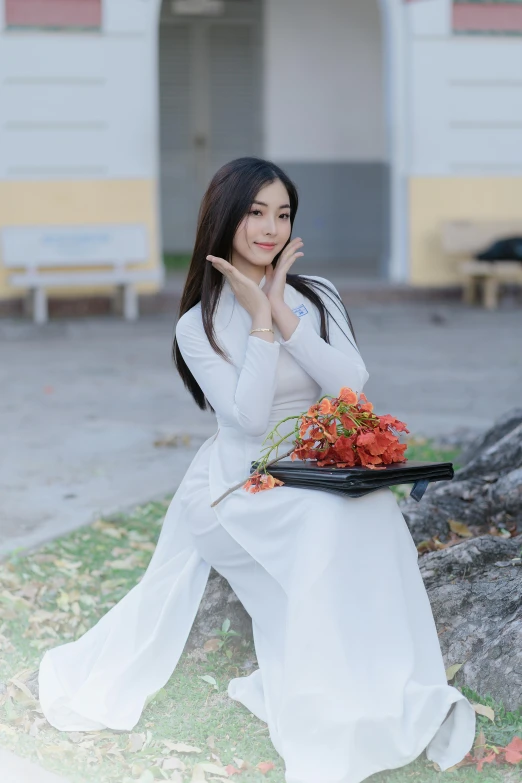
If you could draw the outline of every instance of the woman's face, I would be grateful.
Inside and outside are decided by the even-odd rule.
[[[290,201],[285,186],[277,179],[259,190],[249,210],[238,227],[233,242],[232,264],[240,268],[247,262],[254,265],[264,267],[271,263],[275,256],[283,249],[291,234],[290,211]]]

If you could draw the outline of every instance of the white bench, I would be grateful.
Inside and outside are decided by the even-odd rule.
[[[4,266],[13,271],[8,280],[12,286],[26,288],[25,313],[33,318],[36,323],[45,323],[48,319],[47,288],[108,285],[114,287],[113,312],[121,314],[128,320],[138,319],[138,298],[135,284],[144,281],[153,281],[162,285],[164,280],[164,268],[154,269],[133,269],[132,265],[145,263],[149,256],[146,226],[140,224],[72,226],[5,227],[1,233],[1,252]]]
[[[463,280],[463,301],[473,305],[477,300],[477,287],[482,288],[482,303],[489,310],[497,309],[500,283],[513,283],[522,284],[522,264],[515,261],[481,261],[474,258],[476,253],[484,250],[495,241],[512,236],[522,236],[522,220],[502,221],[482,221],[463,220],[445,222],[442,227],[442,246],[446,253],[460,257],[459,271]]]

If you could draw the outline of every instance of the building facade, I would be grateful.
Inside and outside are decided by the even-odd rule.
[[[147,231],[149,256],[143,268],[162,265],[162,252],[190,253],[199,203],[209,178],[221,164],[239,155],[257,154],[275,161],[294,178],[301,195],[295,230],[305,240],[306,262],[315,270],[342,265],[351,275],[422,285],[449,285],[458,281],[454,263],[440,249],[440,225],[445,218],[519,218],[522,192],[522,3],[453,2],[449,0],[133,0],[0,0],[0,227],[48,227],[141,224]],[[22,292],[11,287],[0,257],[0,299],[20,296]],[[142,283],[141,292],[154,291],[154,284]]]

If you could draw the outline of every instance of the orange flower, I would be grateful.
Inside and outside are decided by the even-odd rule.
[[[355,429],[356,425],[352,419],[345,413],[344,413],[340,415],[340,420],[342,425],[346,430],[350,430]]]
[[[306,416],[302,416],[302,422],[300,425],[299,429],[299,433],[300,437],[304,437],[309,427],[313,425],[315,423],[315,419],[311,419]]]
[[[315,455],[317,451],[313,448],[314,442],[310,440],[307,440],[302,443],[296,446],[296,447],[291,455],[291,460],[300,459],[304,460],[307,459],[315,459]]]
[[[359,401],[359,407],[358,406],[361,411],[365,411],[372,412],[373,410],[373,404],[367,400],[366,396],[362,391],[359,396],[359,400],[360,402],[362,400],[363,402],[362,406]]]
[[[389,414],[378,416],[379,420],[379,426],[385,429],[389,427],[398,431],[410,432],[409,431],[406,426],[407,425]]]
[[[334,443],[337,439],[338,435],[337,434],[337,425],[334,419],[328,426],[325,432],[325,436],[329,442]]]
[[[397,442],[391,445],[382,455],[383,461],[387,463],[407,461],[407,457],[404,457],[404,452],[407,448],[407,444],[401,444]]]
[[[363,433],[357,436],[357,446],[364,446],[371,455],[381,455],[389,446],[390,440],[395,440],[393,433],[376,430],[378,431]]]
[[[346,403],[350,405],[357,405],[357,396],[355,392],[351,388],[347,387],[342,387],[339,395],[339,399]]]
[[[283,485],[284,482],[267,473],[255,473],[244,483],[243,488],[252,493],[255,493],[278,486]]]
[[[340,436],[333,447],[333,450],[340,460],[347,463],[352,467],[355,463],[354,444],[355,440],[354,436],[347,437],[345,436]]]
[[[332,414],[335,410],[330,400],[325,397],[321,402],[318,409],[319,413],[324,415],[328,415]]]
[[[404,423],[389,414],[379,416],[373,412],[373,406],[362,392],[358,396],[350,387],[342,387],[338,397],[325,396],[321,401],[311,405],[307,411],[293,418],[297,420],[294,447],[290,454],[291,460],[316,460],[318,466],[331,466],[342,467],[363,466],[373,470],[381,470],[391,463],[408,461],[404,454],[408,446],[399,442],[398,431],[410,432]],[[249,492],[257,492],[285,484],[268,473],[254,473],[243,485]],[[265,466],[271,450],[263,457]],[[276,431],[280,421],[270,436]]]
[[[364,449],[360,449],[358,452],[362,465],[365,466],[381,464],[382,460],[380,456],[374,455],[367,453]]]

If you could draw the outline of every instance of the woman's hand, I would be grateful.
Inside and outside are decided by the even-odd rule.
[[[282,253],[276,264],[275,269],[270,263],[265,270],[266,280],[262,289],[269,301],[272,308],[276,308],[284,302],[284,290],[286,282],[286,276],[290,268],[297,258],[304,255],[302,252],[297,252],[298,248],[303,246],[302,238],[298,237],[289,243]]]
[[[228,281],[240,305],[245,308],[256,322],[263,319],[268,323],[258,324],[269,328],[272,326],[271,311],[271,306],[265,293],[257,284],[242,273],[226,260],[209,254],[206,258],[212,263],[214,267],[220,271]]]

